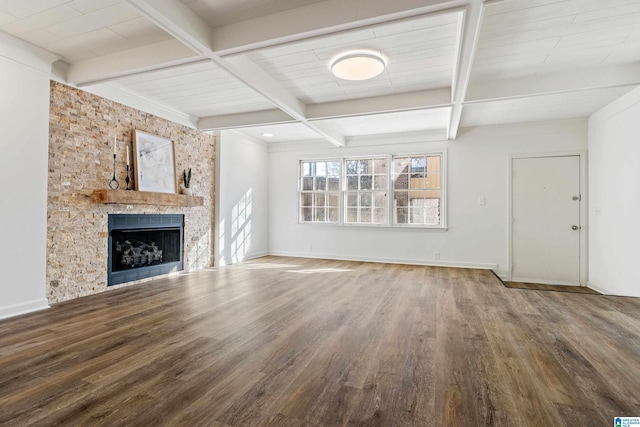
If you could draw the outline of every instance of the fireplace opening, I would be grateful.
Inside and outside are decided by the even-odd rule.
[[[183,270],[183,215],[157,215],[153,214],[131,215],[109,215],[109,250],[108,273],[108,285],[113,285]]]
[[[180,256],[179,252],[180,246],[180,229],[149,230],[122,230],[114,231],[113,236],[114,248],[113,246],[114,254],[112,261],[112,271],[119,271],[147,266],[180,261]]]

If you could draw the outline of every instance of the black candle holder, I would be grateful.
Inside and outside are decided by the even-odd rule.
[[[109,183],[109,187],[113,190],[115,190],[119,188],[119,183],[117,179],[116,178],[116,155],[114,152],[113,157],[113,176],[110,182]]]
[[[129,164],[127,164],[126,167],[126,176],[125,180],[126,184],[126,190],[133,190],[130,186],[131,180],[130,175],[131,169]]]

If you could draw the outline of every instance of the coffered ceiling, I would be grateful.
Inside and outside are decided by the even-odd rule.
[[[28,43],[60,56],[53,78],[203,130],[236,129],[268,142],[307,141],[345,146],[354,137],[422,131],[430,139],[456,139],[459,127],[586,117],[640,83],[640,0],[270,0],[0,0],[0,31],[6,33],[2,42]],[[386,70],[374,79],[359,82],[340,80],[330,73],[331,60],[353,49],[377,52],[386,60]]]

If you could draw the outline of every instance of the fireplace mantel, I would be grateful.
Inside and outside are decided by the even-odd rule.
[[[156,205],[182,207],[192,207],[203,206],[204,202],[203,197],[177,194],[120,190],[109,190],[103,189],[94,191],[92,197],[93,201],[97,203],[107,204],[150,205]]]

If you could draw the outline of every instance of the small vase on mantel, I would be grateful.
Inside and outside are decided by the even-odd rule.
[[[192,195],[192,189],[190,188],[191,174],[192,176],[191,168],[187,169],[183,169],[183,186],[181,190],[182,194],[187,195]]]

